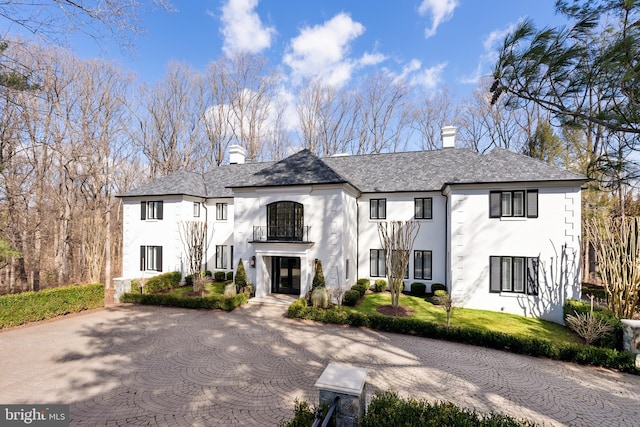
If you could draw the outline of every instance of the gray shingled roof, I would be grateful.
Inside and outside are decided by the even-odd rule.
[[[119,195],[119,197],[150,196],[179,195],[188,195],[202,197],[206,194],[205,185],[201,174],[184,170],[180,170],[172,174],[162,177]]]
[[[345,179],[333,170],[322,160],[317,157],[309,150],[305,149],[259,171],[252,175],[248,175],[231,187],[260,187],[283,186],[340,183],[346,183]]]
[[[586,181],[586,177],[504,149],[496,149],[485,155],[466,149],[449,148],[440,150],[336,157],[319,159],[308,150],[301,151],[278,162],[252,163],[219,166],[203,175],[185,171],[180,171],[149,183],[123,194],[119,197],[175,195],[180,194],[212,198],[233,196],[232,188],[302,185],[340,183],[349,183],[362,192],[440,191],[445,185],[480,183],[571,181]]]
[[[579,181],[587,179],[582,175],[567,171],[520,154],[501,149],[494,149],[488,156],[466,149],[443,149],[428,151],[393,153],[372,155],[335,157],[323,159],[329,166],[362,192],[438,191],[448,184],[516,182],[541,181]]]

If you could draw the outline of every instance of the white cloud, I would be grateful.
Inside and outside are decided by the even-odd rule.
[[[394,76],[394,82],[398,83],[402,81],[413,86],[421,86],[426,89],[433,90],[443,81],[442,76],[443,72],[447,65],[447,62],[440,63],[428,68],[423,69],[421,61],[417,59],[413,59],[404,65],[400,74]]]
[[[490,69],[497,60],[498,56],[498,52],[505,37],[514,30],[517,24],[511,24],[506,27],[507,28],[492,30],[483,42],[484,51],[480,56],[476,68],[472,73],[462,77],[459,81],[464,84],[471,84],[476,85],[486,75],[487,75]]]
[[[365,27],[361,24],[352,20],[348,14],[340,13],[321,25],[303,28],[298,36],[292,39],[290,46],[283,59],[284,63],[291,67],[294,77],[318,78],[331,85],[339,86],[345,83],[351,76],[354,67],[358,65],[358,62],[348,58],[350,43],[365,32]],[[380,57],[373,55],[365,55],[362,60],[365,64],[372,61],[380,61]]]
[[[237,52],[246,52],[257,53],[271,46],[272,37],[276,31],[274,27],[267,27],[261,21],[260,17],[255,10],[258,4],[258,0],[229,0],[222,6],[221,27],[221,31],[223,38],[223,52],[228,55]]]
[[[359,62],[359,65],[364,66],[376,65],[386,60],[387,58],[386,56],[380,53],[366,53],[360,58]]]
[[[410,80],[412,84],[422,86],[426,89],[432,90],[436,88],[442,81],[442,76],[443,72],[448,63],[444,62],[435,65],[431,67],[421,70],[414,75]]]
[[[418,9],[418,12],[420,16],[430,15],[432,20],[431,27],[425,29],[425,38],[428,38],[436,34],[437,29],[439,25],[449,20],[453,17],[453,13],[458,4],[458,0],[423,0]]]

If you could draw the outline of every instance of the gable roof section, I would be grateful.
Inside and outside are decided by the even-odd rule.
[[[236,183],[231,185],[232,188],[253,187],[292,186],[301,185],[324,184],[347,183],[346,179],[335,171],[324,161],[313,155],[309,149],[303,150],[248,176]]]

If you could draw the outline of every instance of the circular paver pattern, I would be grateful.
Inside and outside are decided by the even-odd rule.
[[[284,318],[285,307],[281,305],[249,304],[230,313],[141,306],[120,306],[51,322],[0,332],[0,403],[69,403],[72,425],[251,426],[270,426],[291,418],[295,398],[317,403],[316,381],[329,362],[368,368],[367,395],[369,400],[374,391],[392,389],[401,395],[430,400],[446,400],[485,412],[499,412],[532,420],[544,425],[595,426],[640,426],[640,377],[603,369],[528,357],[472,346],[361,329]]]

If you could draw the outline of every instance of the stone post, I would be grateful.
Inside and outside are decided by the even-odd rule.
[[[120,297],[125,293],[131,292],[131,279],[124,278],[120,277],[121,278],[113,278],[113,303],[120,303]]]
[[[330,405],[334,402],[336,395],[340,398],[338,402],[335,414],[335,423],[336,427],[354,427],[358,426],[360,420],[364,415],[366,403],[365,398],[365,384],[367,373],[367,369],[341,365],[330,363],[319,378],[315,385],[318,389],[320,405],[326,404]]]
[[[636,367],[640,368],[640,320],[621,319],[623,326],[623,348],[624,350],[636,355],[635,363]]]

